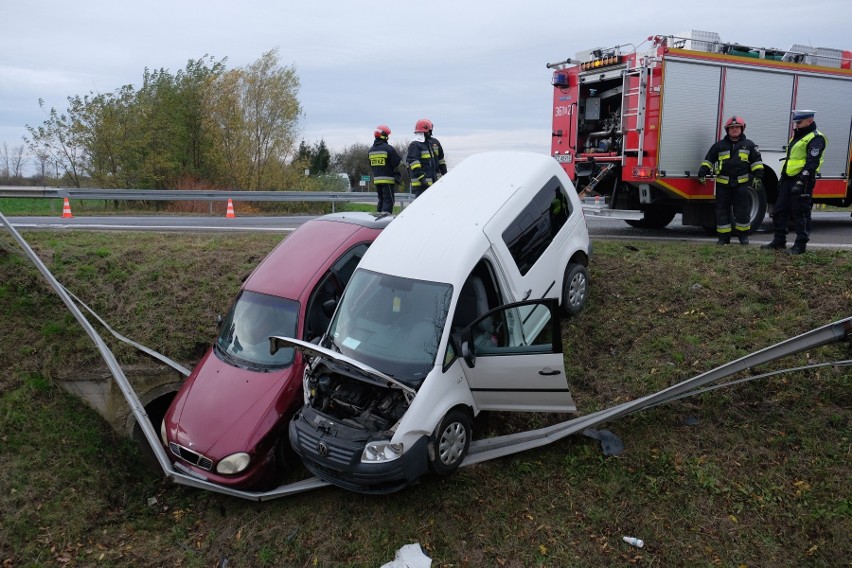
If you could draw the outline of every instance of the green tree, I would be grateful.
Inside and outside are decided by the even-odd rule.
[[[331,155],[323,139],[320,142],[315,145],[311,157],[311,173],[318,175],[323,174],[328,172],[331,159]]]

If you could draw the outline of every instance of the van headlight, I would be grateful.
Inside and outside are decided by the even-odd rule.
[[[228,456],[219,461],[216,468],[217,473],[224,475],[234,475],[240,473],[246,469],[250,462],[250,456],[244,452],[238,452]]]
[[[366,445],[362,454],[361,461],[370,463],[385,462],[391,461],[400,457],[403,452],[403,443],[392,443],[389,441],[380,441],[378,442],[371,442]]]

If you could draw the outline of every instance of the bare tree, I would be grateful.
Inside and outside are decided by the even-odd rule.
[[[24,145],[19,145],[14,147],[13,146],[11,157],[11,168],[10,168],[12,177],[17,178],[23,178],[23,169],[26,164],[24,150]]]
[[[75,187],[80,187],[82,177],[85,171],[85,145],[80,128],[79,116],[81,109],[79,108],[80,98],[69,97],[69,105],[68,114],[60,114],[52,107],[48,113],[48,119],[39,127],[26,126],[31,138],[25,140],[34,153],[42,150],[48,153],[53,161]],[[44,110],[44,102],[41,98],[38,105]]]
[[[4,141],[1,148],[0,146],[0,177],[5,178],[9,178],[11,170],[11,159],[8,147]]]

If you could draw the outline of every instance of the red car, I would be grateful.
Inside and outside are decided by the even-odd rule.
[[[289,347],[270,354],[269,336],[275,335],[314,340],[325,332],[336,303],[363,254],[393,217],[363,213],[338,213],[324,216],[305,223],[284,240],[262,261],[245,282],[222,325],[218,338],[183,384],[166,413],[161,426],[161,437],[178,470],[201,479],[238,489],[263,489],[275,485],[285,470],[299,459],[292,453],[287,434],[289,419],[303,403],[302,382],[305,363],[303,356]]]

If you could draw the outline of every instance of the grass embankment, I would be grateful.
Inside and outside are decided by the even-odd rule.
[[[837,566],[852,558],[850,487],[850,407],[852,392],[849,368],[825,368],[760,380],[643,412],[603,426],[621,436],[627,449],[618,456],[604,457],[597,441],[577,435],[545,448],[463,469],[449,479],[430,478],[398,494],[369,498],[330,488],[265,503],[254,503],[168,484],[148,468],[135,445],[115,435],[98,415],[58,387],[54,379],[101,365],[95,348],[5,232],[0,239],[0,314],[4,327],[0,347],[0,560],[7,566],[225,566],[381,566],[405,543],[420,542],[437,567],[616,566]],[[583,414],[645,394],[791,336],[852,314],[852,254],[819,250],[795,259],[749,247],[682,244],[596,242],[588,310],[562,325],[569,380]],[[125,335],[192,366],[215,335],[214,315],[223,312],[246,274],[281,238],[271,235],[92,234],[81,232],[26,232],[25,236],[61,282]],[[845,342],[797,356],[786,365],[851,358]],[[106,338],[124,365],[142,360],[135,352]],[[620,540],[624,534],[645,539],[645,549],[631,548]],[[538,424],[542,419],[500,416],[512,424]]]

